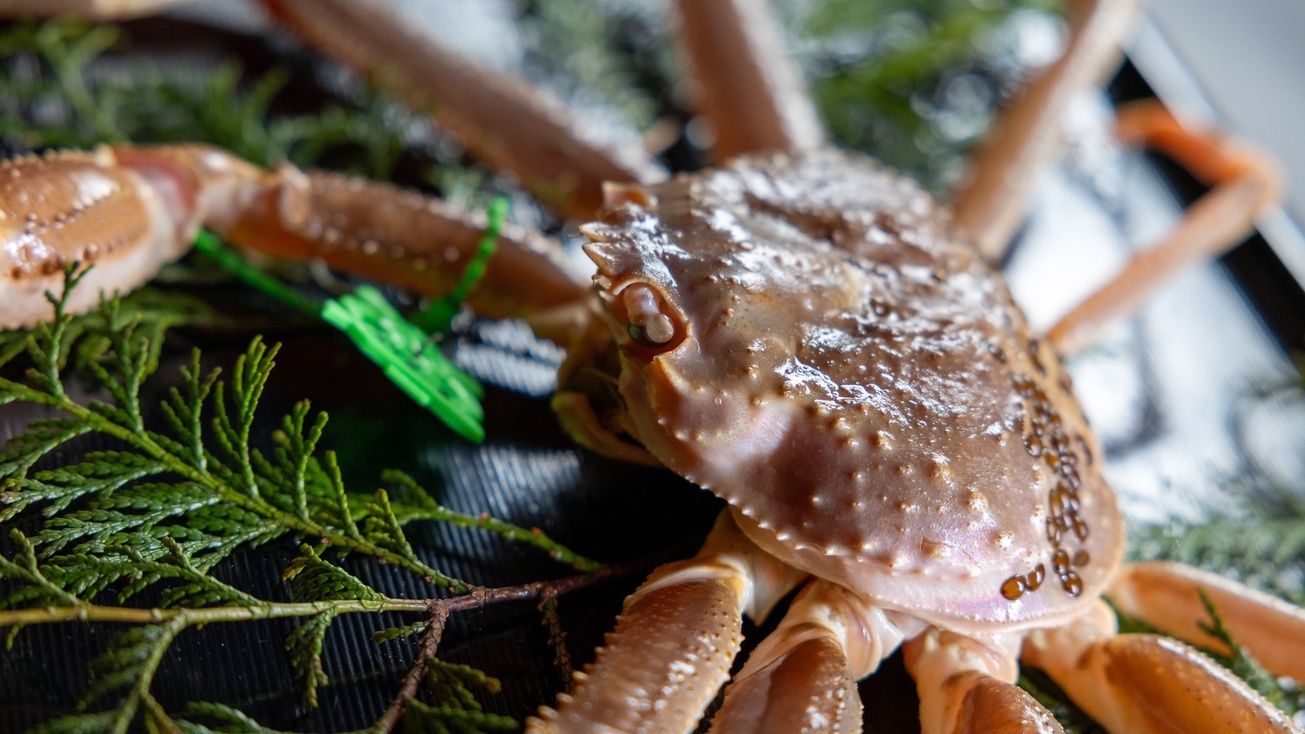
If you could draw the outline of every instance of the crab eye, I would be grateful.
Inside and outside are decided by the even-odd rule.
[[[652,349],[662,348],[671,343],[675,336],[676,326],[661,296],[652,288],[643,284],[635,283],[621,291],[621,300],[626,313],[627,329],[629,336],[641,346]]]

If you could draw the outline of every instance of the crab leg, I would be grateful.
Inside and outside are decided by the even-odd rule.
[[[871,607],[842,587],[819,580],[807,586],[791,605],[777,629],[757,647],[726,690],[724,703],[712,722],[711,732],[718,734],[737,734],[745,732],[826,730],[836,732],[860,732],[863,711],[855,682],[874,671],[882,660],[900,644],[904,634],[883,611]]]
[[[0,17],[51,17],[63,15],[70,15],[89,20],[119,20],[158,13],[170,7],[181,4],[190,0],[0,0]]]
[[[484,232],[483,218],[458,212],[443,203],[392,187],[321,173],[304,173],[286,164],[267,172],[216,148],[202,145],[100,148],[93,153],[67,152],[0,162],[0,329],[26,326],[51,316],[43,292],[59,290],[62,268],[70,262],[95,263],[86,283],[73,294],[70,309],[84,310],[94,306],[102,291],[128,291],[153,276],[159,266],[186,253],[199,226],[212,228],[240,246],[294,259],[323,258],[328,264],[401,284],[427,295],[442,294],[454,283]],[[565,331],[589,292],[582,278],[571,271],[550,241],[513,228],[504,232],[485,279],[468,300],[485,314],[526,315],[543,308],[542,330]]]
[[[1246,732],[1300,732],[1297,726],[1232,673],[1189,646],[1169,638],[1145,634],[1115,635],[1115,616],[1102,601],[1066,626],[1032,632],[1026,639],[1021,659],[1046,671],[1084,711],[1110,731],[1131,734],[1152,734],[1201,731],[1210,734],[1238,734]]]
[[[1027,199],[1038,167],[1058,146],[1063,112],[1078,93],[1095,83],[1117,63],[1121,54],[1120,43],[1126,38],[1140,3],[1135,0],[1074,0],[1069,10],[1070,29],[1065,54],[1026,86],[999,115],[983,143],[974,151],[968,176],[952,194],[956,227],[972,236],[979,250],[991,260],[999,259],[1023,217]]]
[[[602,182],[654,182],[665,175],[647,156],[636,137],[618,141],[611,131],[587,125],[567,113],[561,104],[521,83],[478,66],[404,24],[387,6],[374,0],[264,0],[273,15],[320,49],[405,94],[414,107],[430,109],[440,126],[458,138],[470,153],[499,170],[514,173],[533,194],[568,216],[590,218],[600,204]]]
[[[607,637],[607,645],[599,650],[595,662],[576,674],[570,694],[559,694],[557,709],[545,707],[527,722],[527,732],[691,732],[729,674],[730,667],[742,641],[741,618],[744,612],[763,617],[770,607],[801,579],[797,572],[760,551],[743,536],[727,512],[722,514],[697,557],[658,568],[626,601],[615,631]]]
[[[1141,102],[1118,110],[1117,134],[1123,141],[1150,146],[1169,155],[1214,188],[1188,209],[1174,228],[1161,240],[1132,258],[1120,273],[1064,316],[1048,333],[1048,338],[1064,353],[1072,352],[1090,342],[1104,323],[1132,312],[1162,283],[1180,269],[1216,255],[1245,239],[1254,229],[1254,220],[1281,197],[1282,175],[1274,161],[1263,152],[1210,131],[1196,131],[1184,126],[1157,102]]]
[[[1125,566],[1107,594],[1121,613],[1140,619],[1162,631],[1203,647],[1229,652],[1223,642],[1206,632],[1199,624],[1210,619],[1200,599],[1202,593],[1210,600],[1233,639],[1276,675],[1305,681],[1305,610],[1217,575],[1180,564],[1155,562]]]
[[[749,152],[810,150],[824,145],[824,132],[799,70],[784,49],[777,26],[763,0],[679,0],[681,33],[694,71],[697,107],[711,124],[717,137],[711,153],[718,161]]]
[[[1018,677],[1018,635],[1007,635],[982,641],[933,627],[904,645],[906,667],[915,680],[920,699],[921,725],[923,734],[975,734],[980,732],[998,734],[1048,734],[1062,731],[1054,716],[1030,695],[1013,683]]]

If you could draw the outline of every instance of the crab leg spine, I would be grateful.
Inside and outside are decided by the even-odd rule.
[[[661,566],[627,599],[616,626],[592,664],[576,674],[571,692],[559,694],[557,708],[542,707],[538,716],[527,720],[526,731],[541,734],[557,732],[691,732],[729,674],[731,664],[742,642],[741,619],[744,612],[763,618],[771,606],[801,579],[800,573],[760,551],[744,537],[727,513],[722,513],[699,554],[692,559]]]

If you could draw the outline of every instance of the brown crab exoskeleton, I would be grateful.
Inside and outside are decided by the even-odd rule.
[[[1165,563],[1120,567],[1125,536],[1113,493],[1101,475],[1097,447],[1057,357],[1088,340],[1099,322],[1126,311],[1167,274],[1236,240],[1278,192],[1277,170],[1263,156],[1233,142],[1187,130],[1154,105],[1120,112],[1121,137],[1161,147],[1215,185],[1175,230],[1043,337],[1034,334],[990,263],[1018,222],[1033,165],[1048,154],[1065,101],[1109,65],[1132,10],[1129,2],[1074,2],[1067,50],[1006,109],[949,212],[909,181],[861,156],[828,149],[815,114],[760,0],[684,0],[678,4],[705,114],[717,131],[718,168],[667,180],[635,148],[617,152],[530,91],[412,37],[371,1],[267,0],[275,15],[325,49],[401,84],[475,154],[513,174],[569,216],[600,218],[585,226],[597,297],[544,237],[509,229],[470,304],[487,315],[519,315],[571,349],[554,403],[566,428],[584,445],[610,455],[663,464],[730,503],[698,556],[659,568],[630,598],[607,644],[557,703],[528,722],[529,731],[692,731],[728,680],[712,731],[860,731],[863,714],[854,683],[900,646],[919,690],[924,732],[1059,731],[1052,715],[1014,684],[1020,661],[1044,669],[1088,713],[1113,732],[1300,731],[1294,723],[1190,646],[1154,635],[1118,635],[1104,593],[1124,612],[1196,644],[1219,645],[1199,627],[1202,591],[1218,607],[1231,633],[1274,673],[1305,680],[1302,610],[1208,574]],[[446,288],[484,229],[477,217],[390,187],[282,167],[266,172],[206,146],[115,148],[9,161],[0,173],[5,243],[0,250],[0,327],[20,326],[48,316],[42,294],[69,260],[97,263],[83,308],[103,289],[131,289],[180,252],[201,224],[241,245],[284,257],[311,258],[433,295]],[[744,613],[759,619],[800,586],[777,628],[731,678]],[[594,369],[607,373],[620,394],[585,387]]]

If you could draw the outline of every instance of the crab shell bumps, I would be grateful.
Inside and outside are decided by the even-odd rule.
[[[1058,360],[1030,331],[1001,278],[968,245],[949,234],[946,214],[915,184],[858,155],[826,150],[797,156],[743,157],[718,170],[676,178],[619,207],[583,229],[621,349],[620,391],[638,439],[666,466],[729,501],[739,526],[760,547],[793,566],[860,594],[878,605],[949,629],[979,633],[1052,623],[1098,595],[1121,558],[1124,535],[1113,492],[1100,476],[1094,457],[1100,455]],[[651,305],[672,327],[653,339],[638,322]]]

